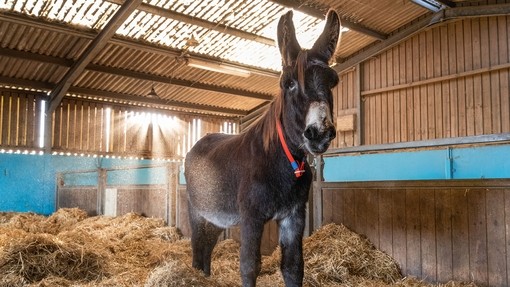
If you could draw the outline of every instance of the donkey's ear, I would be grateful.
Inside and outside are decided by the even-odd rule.
[[[280,18],[277,29],[277,34],[278,44],[282,59],[282,66],[290,66],[296,59],[298,55],[301,48],[296,38],[294,25],[292,19],[293,13],[291,9],[289,12],[288,12]]]
[[[333,55],[336,49],[337,43],[339,38],[340,28],[340,20],[338,14],[333,10],[329,10],[326,17],[326,23],[323,31],[319,38],[316,41],[311,50],[317,57],[327,63]]]

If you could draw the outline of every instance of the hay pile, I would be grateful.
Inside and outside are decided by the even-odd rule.
[[[117,217],[98,216],[88,217],[81,209],[60,209],[49,217],[28,213],[0,213],[0,287],[17,287],[74,286],[81,287],[104,286],[125,286],[168,287],[179,286],[240,287],[239,264],[239,244],[232,240],[220,241],[213,252],[212,276],[208,278],[191,267],[191,248],[189,239],[184,239],[176,228],[165,226],[163,220],[143,217],[133,213]],[[370,242],[341,225],[329,224],[304,240],[305,273],[304,284],[309,287],[322,286],[432,286],[411,278],[403,278],[397,265],[392,258],[375,248]],[[285,286],[279,270],[280,252],[278,247],[273,254],[263,258],[261,274],[258,279],[257,286]],[[451,282],[444,286],[452,287],[476,285]]]

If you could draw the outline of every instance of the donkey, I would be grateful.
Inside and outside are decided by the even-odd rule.
[[[282,71],[280,81],[281,92],[270,105],[265,115],[239,135],[209,134],[198,141],[186,156],[185,169],[191,229],[191,241],[193,253],[192,266],[210,276],[212,251],[221,232],[226,228],[239,224],[241,232],[240,267],[243,286],[255,286],[261,267],[260,243],[265,223],[272,219],[277,221],[279,228],[279,243],[282,253],[281,270],[286,286],[302,286],[304,271],[304,263],[302,251],[302,240],[305,224],[306,205],[312,178],[311,169],[305,158],[308,154],[317,155],[325,152],[337,134],[332,118],[333,99],[331,89],[338,84],[338,74],[327,64],[335,52],[340,30],[340,21],[337,13],[331,10],[327,16],[324,30],[310,50],[301,49],[295,35],[292,10],[282,16],[278,24],[277,38],[282,60]]]

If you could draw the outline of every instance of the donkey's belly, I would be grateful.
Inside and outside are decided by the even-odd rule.
[[[237,214],[219,211],[220,212],[199,211],[199,214],[208,221],[217,226],[223,228],[228,228],[234,225],[237,225],[240,221],[240,216]]]

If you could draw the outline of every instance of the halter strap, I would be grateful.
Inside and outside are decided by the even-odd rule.
[[[301,161],[301,162],[294,160],[294,159],[288,147],[284,137],[280,121],[278,120],[277,119],[276,124],[277,130],[280,141],[287,158],[289,161],[294,171],[296,178],[300,177],[304,174],[305,170],[304,168],[305,164],[305,160]]]

